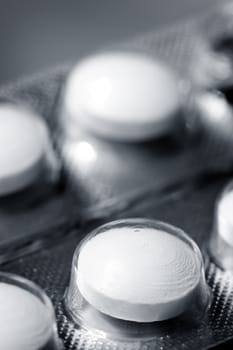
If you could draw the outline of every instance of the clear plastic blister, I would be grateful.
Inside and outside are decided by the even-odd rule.
[[[71,69],[63,86],[58,107],[59,128],[57,143],[70,183],[82,209],[82,215],[89,217],[93,215],[98,216],[104,216],[111,211],[113,207],[121,210],[130,205],[131,201],[136,200],[145,193],[157,192],[181,186],[188,179],[190,183],[206,174],[229,171],[232,167],[232,163],[230,130],[233,126],[231,115],[232,113],[227,101],[215,91],[206,92],[202,90],[197,91],[187,77],[176,76],[181,101],[180,108],[177,112],[176,118],[179,122],[176,127],[170,126],[169,132],[162,135],[157,135],[147,140],[118,140],[93,132],[92,128],[88,129],[88,123],[97,122],[84,111],[81,119],[91,119],[84,127],[78,116],[71,115],[67,100],[69,95],[67,91],[73,74],[82,65],[82,61]],[[111,49],[100,55],[129,52]],[[224,124],[221,129],[220,117],[227,111],[227,115],[224,120]],[[132,52],[141,53],[138,49]],[[149,48],[146,55],[150,55]],[[152,62],[155,57],[151,55]]]
[[[58,225],[57,219],[65,212],[65,202],[62,194],[64,191],[64,181],[62,173],[62,166],[51,139],[51,135],[46,122],[43,117],[33,110],[24,102],[20,103],[10,99],[2,98],[0,108],[2,127],[3,133],[1,141],[1,164],[3,164],[0,176],[0,230],[1,234],[0,251],[0,261],[8,260],[14,252],[14,243],[17,247],[20,241],[26,242],[31,241],[42,231],[49,230],[51,226]],[[6,117],[9,123],[5,123]]]
[[[233,220],[232,216],[233,200],[233,182],[231,181],[223,190],[216,201],[212,232],[208,246],[209,253],[213,259],[217,264],[222,269],[227,272],[233,273],[233,225],[232,227]]]
[[[12,101],[8,101],[3,99],[0,105],[1,120],[2,124],[1,126],[5,133],[2,143],[3,151],[1,155],[1,161],[4,162],[4,172],[0,174],[0,196],[1,200],[18,193],[26,191],[30,188],[31,197],[36,197],[36,187],[41,186],[40,192],[45,193],[49,191],[49,187],[54,187],[59,180],[60,172],[60,167],[59,162],[53,148],[47,125],[43,118],[34,111],[24,104],[17,103]],[[8,119],[8,125],[5,125],[4,118]],[[22,148],[18,150],[16,148],[18,144]],[[16,164],[14,166],[11,159],[14,159]],[[29,138],[32,133],[32,139]],[[14,141],[16,144],[13,148]],[[30,152],[30,148],[34,149]],[[21,143],[20,145],[18,139]]]
[[[0,272],[0,277],[1,315],[1,327],[3,333],[5,329],[5,334],[1,333],[1,344],[4,348],[19,349],[28,349],[32,347],[36,350],[60,350],[65,349],[58,337],[54,310],[51,301],[43,291],[43,290],[29,280],[13,274]],[[5,295],[5,305],[3,299]]]
[[[192,121],[192,115],[186,118],[184,102],[188,97],[190,87],[188,81],[184,82],[177,76],[177,83],[179,107],[175,112],[171,123],[166,132],[144,140],[120,140],[97,134],[87,127],[83,127],[83,123],[79,121],[79,116],[71,117],[67,89],[71,90],[71,81],[74,73],[83,63],[79,62],[69,72],[61,93],[58,112],[59,116],[59,135],[58,144],[66,170],[79,200],[85,209],[101,207],[106,208],[117,202],[121,198],[133,196],[143,192],[147,189],[165,187],[188,176],[189,168],[188,164],[193,163],[193,154],[184,150],[193,148],[193,135],[196,131]],[[95,54],[93,58],[100,56],[134,54],[154,62],[149,52],[137,50],[132,51],[111,49]],[[89,123],[95,125],[95,121],[91,122],[92,116],[84,115],[82,119],[90,119]],[[138,124],[131,121],[132,128]],[[168,66],[168,70],[174,74],[172,68]],[[103,123],[96,129],[104,128]],[[159,167],[160,174],[155,177]],[[170,176],[172,168],[173,177]],[[140,169],[144,169],[143,173]]]
[[[215,88],[228,89],[232,84],[233,59],[232,52],[232,48],[233,8],[232,1],[225,1],[224,3],[217,6],[211,10],[203,17],[197,30],[197,36],[193,55],[190,66],[190,73],[195,84],[205,88]]]
[[[70,281],[64,299],[64,305],[65,311],[76,329],[85,333],[87,338],[92,334],[100,342],[106,343],[111,341],[115,341],[118,349],[131,347],[133,343],[138,342],[138,344],[154,344],[168,337],[175,340],[177,331],[183,329],[187,334],[194,329],[207,317],[207,313],[211,300],[210,292],[205,280],[203,263],[200,251],[194,242],[183,232],[179,229],[164,223],[151,220],[141,219],[127,219],[113,222],[103,225],[92,232],[80,243],[75,252],[73,260]],[[146,230],[154,230],[154,235],[162,230],[178,240],[184,242],[188,249],[188,254],[194,254],[195,260],[198,266],[197,271],[198,281],[191,293],[184,298],[184,285],[180,295],[176,300],[179,313],[177,315],[176,307],[168,302],[169,307],[164,300],[164,305],[155,307],[155,313],[153,316],[158,321],[150,322],[145,322],[147,313],[144,313],[147,306],[140,306],[140,316],[142,312],[143,321],[131,321],[117,317],[109,316],[106,312],[99,311],[83,297],[78,285],[80,260],[79,261],[80,254],[87,244],[96,236],[109,234],[115,230],[122,231],[132,230],[133,234],[140,231],[141,236]],[[108,310],[112,313],[115,306],[113,301],[111,306]],[[127,319],[127,312],[134,312],[131,304],[126,312]],[[110,262],[106,260],[106,269],[110,268]],[[164,265],[169,264],[169,254],[167,251],[167,261]],[[120,310],[124,302],[122,300],[119,305]],[[193,269],[190,269],[185,279],[186,279]],[[172,264],[177,265],[176,257]],[[122,284],[121,283],[119,274],[118,284]],[[141,261],[141,268],[145,262]],[[101,273],[105,274],[105,267]],[[121,342],[129,344],[123,346]],[[161,268],[157,260],[158,264],[157,269]],[[128,255],[133,254],[129,250]],[[116,264],[121,264],[119,260]],[[129,266],[125,266],[126,271]],[[140,294],[140,290],[135,292]]]

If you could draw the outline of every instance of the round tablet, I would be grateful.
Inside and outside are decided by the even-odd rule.
[[[119,319],[140,322],[149,322],[166,320],[177,316],[188,310],[197,295],[202,275],[202,264],[198,255],[184,240],[162,229],[157,229],[149,226],[143,228],[120,226],[98,234],[88,240],[81,246],[77,264],[77,283],[80,293],[94,308],[103,313]]]
[[[181,98],[178,86],[178,79],[172,70],[162,62],[153,59],[145,54],[133,52],[106,52],[86,59],[74,68],[69,77],[66,86],[64,98],[64,114],[94,133],[103,137],[126,141],[137,141],[149,139],[163,134],[170,133],[177,122],[177,115],[181,105]]]
[[[217,209],[217,217],[218,233],[223,240],[231,246],[233,246],[233,218],[232,214],[233,210],[233,189],[232,187],[230,191],[223,194],[222,198],[220,198]]]
[[[46,307],[39,298],[28,291],[17,286],[1,282],[0,285],[0,348],[10,350],[38,350],[47,349],[46,344],[48,344],[53,335],[54,320],[51,316],[50,310],[48,311]]]
[[[28,110],[15,105],[7,104],[2,104],[0,107],[0,195],[6,195],[21,189],[29,185],[33,182],[40,172],[42,162],[45,156],[46,147],[48,136],[45,124],[34,114]]]

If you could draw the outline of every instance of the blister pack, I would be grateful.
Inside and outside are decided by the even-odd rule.
[[[185,23],[160,33],[152,32],[125,43],[116,44],[104,51],[113,52],[130,52],[151,57],[164,62],[176,72],[185,101],[180,107],[178,112],[182,117],[182,127],[172,135],[166,135],[153,140],[130,143],[97,136],[69,118],[65,102],[69,81],[74,68],[70,66],[62,66],[23,81],[2,88],[0,92],[2,104],[10,103],[18,109],[22,106],[42,117],[47,125],[56,176],[42,182],[40,173],[28,188],[10,196],[2,196],[0,200],[0,255],[2,263],[1,269],[6,272],[15,273],[27,278],[38,284],[51,298],[55,308],[59,335],[67,350],[85,349],[206,349],[233,338],[233,278],[229,264],[219,263],[225,250],[216,243],[216,217],[219,213],[215,206],[219,194],[232,175],[233,163],[230,133],[232,129],[231,108],[220,93],[200,90],[190,82],[190,61],[198,41],[195,36],[198,21]],[[96,237],[106,231],[105,227],[93,232],[100,225],[116,220],[120,228],[132,227],[132,222],[127,218],[142,218],[146,221],[133,219],[133,230],[164,230],[172,240],[179,240],[175,244],[177,252],[171,260],[177,268],[172,267],[172,272],[182,277],[185,265],[191,266],[188,272],[198,270],[198,282],[187,282],[187,293],[174,297],[165,278],[166,294],[173,307],[167,311],[153,299],[148,305],[161,313],[156,320],[151,318],[150,312],[142,313],[136,301],[137,308],[127,305],[123,311],[112,301],[106,306],[106,294],[103,300],[104,286],[94,302],[89,282],[83,277],[77,288],[77,276],[81,275],[81,265],[77,268],[82,251]],[[169,255],[169,240],[156,257],[165,254]],[[191,262],[186,259],[185,250],[194,256]],[[185,261],[180,268],[177,258],[180,254]],[[162,276],[169,276],[164,263]],[[144,262],[139,260],[136,267],[139,271]],[[41,193],[41,188],[46,189],[41,199],[36,193]],[[101,250],[97,262],[102,260]],[[233,240],[228,236],[228,246]],[[189,283],[196,285],[189,289]],[[226,229],[230,231],[230,222]],[[137,284],[138,292],[142,288]],[[175,298],[171,303],[171,295]]]

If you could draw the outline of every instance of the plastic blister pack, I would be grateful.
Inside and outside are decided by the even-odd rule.
[[[161,333],[156,342],[140,341],[119,341],[107,339],[101,334],[75,326],[64,308],[63,297],[69,282],[71,265],[75,247],[83,236],[96,227],[97,223],[93,223],[85,227],[77,228],[69,238],[50,248],[16,260],[4,266],[4,270],[20,274],[38,283],[50,295],[56,308],[59,333],[64,342],[67,349],[86,349],[98,347],[103,349],[108,348],[140,349],[144,347],[151,349],[162,347],[177,349],[183,348],[194,349],[199,348],[204,349],[232,338],[232,326],[233,315],[231,311],[232,301],[232,279],[206,257],[206,279],[212,295],[210,307],[195,327],[188,324],[181,328],[178,322],[173,334],[169,332],[165,334],[165,330],[160,329]],[[205,242],[210,237],[215,199],[227,178],[223,178],[210,182],[208,186],[196,188],[195,192],[172,197],[158,203],[157,198],[150,198],[118,216],[134,216],[138,215],[165,221],[185,229],[202,249]]]
[[[15,256],[16,252],[24,243],[25,247],[43,234],[46,237],[49,230],[53,227],[64,224],[64,220],[66,204],[69,200],[69,195],[65,188],[62,164],[55,149],[49,128],[42,115],[23,100],[21,101],[16,99],[11,95],[7,97],[3,94],[0,103],[1,143],[1,150],[0,161],[1,165],[0,184],[0,227],[1,237],[0,260],[3,261]]]
[[[194,326],[183,322],[177,322],[172,330],[161,325],[156,340],[151,338],[151,329],[146,328],[150,339],[119,339],[107,338],[104,334],[74,325],[64,307],[63,298],[66,289],[69,284],[70,272],[74,250],[80,239],[101,223],[125,217],[145,217],[168,222],[184,230],[197,242],[201,250],[205,252],[204,242],[208,241],[211,230],[216,197],[232,170],[232,152],[227,141],[223,146],[221,134],[209,133],[209,128],[206,123],[202,136],[188,138],[187,143],[178,144],[170,139],[169,146],[172,150],[172,154],[166,149],[164,140],[136,145],[118,144],[97,138],[81,130],[79,135],[81,143],[80,154],[86,157],[79,159],[78,168],[74,167],[74,159],[65,152],[61,153],[64,137],[59,139],[60,131],[65,132],[59,120],[65,83],[71,67],[61,67],[53,71],[2,89],[0,93],[3,98],[8,98],[18,103],[27,104],[40,115],[44,117],[49,129],[55,153],[62,163],[65,175],[66,188],[44,203],[10,216],[2,211],[1,224],[3,257],[11,251],[11,261],[1,266],[4,270],[22,275],[38,283],[51,297],[56,309],[59,334],[68,350],[101,348],[99,349],[152,349],[156,348],[177,349],[204,349],[233,338],[232,324],[233,320],[232,305],[233,286],[231,278],[204,254],[206,267],[206,280],[211,292],[210,307],[205,310],[203,318]],[[163,59],[187,79],[188,74],[185,66],[192,55],[191,40],[194,28],[192,23],[188,23],[161,34],[152,33],[118,46],[122,50],[123,48],[153,52],[154,56]],[[3,235],[9,243],[12,234],[18,245],[8,243],[6,251]],[[38,250],[30,255],[25,254],[34,250]],[[133,328],[133,335],[138,332]]]
[[[232,273],[233,269],[232,248],[233,243],[232,238],[233,231],[232,230],[232,189],[233,185],[231,181],[224,189],[219,196],[218,200],[216,202],[214,222],[213,226],[212,233],[208,247],[208,250],[212,258],[217,264],[222,269],[227,272]]]
[[[203,18],[197,30],[197,40],[190,66],[190,73],[196,85],[211,89],[216,88],[224,92],[232,100],[232,75],[233,65],[232,46],[233,8],[232,1],[225,1],[224,4],[220,4],[208,12]]]
[[[24,350],[33,348],[37,350],[62,350],[63,346],[60,340],[58,339],[55,315],[51,301],[41,289],[33,283],[23,278],[13,274],[5,273],[1,272],[0,277],[1,318],[1,334],[0,343],[2,348],[9,349],[20,349]]]
[[[154,123],[148,123],[150,132],[155,132],[154,136],[144,134],[148,132],[148,126],[143,129],[143,118],[149,118],[140,101],[139,106],[141,113],[136,121],[131,118],[131,109],[134,109],[134,93],[129,93],[126,110],[122,107],[120,111],[125,119],[130,118],[125,125],[116,122],[112,109],[115,103],[121,104],[125,91],[121,96],[121,91],[118,87],[118,77],[111,73],[115,66],[119,69],[122,57],[128,57],[129,51],[122,47],[113,48],[94,55],[85,63],[80,62],[71,69],[63,86],[58,107],[58,145],[66,170],[82,208],[84,216],[90,216],[94,211],[96,216],[111,212],[111,207],[117,207],[122,208],[146,193],[159,192],[183,183],[188,179],[190,183],[207,174],[231,171],[233,162],[230,150],[232,144],[231,133],[233,126],[232,111],[225,98],[215,91],[210,92],[198,91],[193,87],[187,72],[178,73],[179,69],[168,61],[166,65],[156,58],[156,46],[153,53],[149,41],[146,45],[133,47],[129,60],[148,60],[156,66],[158,76],[161,80],[160,84],[164,84],[160,70],[168,70],[170,83],[170,71],[176,78],[176,95],[171,87],[169,91],[170,99],[175,99],[178,106],[171,112],[165,97],[159,95],[155,99],[159,98],[161,113],[166,113],[161,120],[165,119],[165,131],[161,132],[161,121],[157,114]],[[99,77],[97,67],[104,70],[102,61],[110,66],[110,72],[102,73],[107,80],[104,84]],[[80,99],[76,100],[76,89],[82,89],[82,82],[84,78],[88,81],[81,95]],[[94,88],[98,97],[97,102],[88,105]],[[114,95],[112,103],[110,97],[105,111],[104,103],[98,100],[105,101],[106,94]],[[129,74],[126,78],[135,85],[137,79]],[[143,132],[135,139],[131,139],[135,127],[136,133]],[[109,129],[114,130],[114,137],[107,136]],[[89,70],[93,71],[93,76],[97,75],[96,80],[92,81]],[[119,132],[124,128],[124,137],[119,139]],[[114,55],[120,56],[117,61],[111,62]],[[144,95],[144,89],[137,88]]]
[[[197,246],[181,230],[163,223],[144,219],[127,219],[112,222],[102,226],[89,234],[77,248],[74,254],[70,282],[65,295],[64,303],[66,311],[75,327],[87,330],[100,337],[102,342],[116,341],[128,343],[129,348],[131,342],[137,342],[145,345],[148,344],[156,346],[157,340],[169,335],[175,342],[177,327],[186,328],[188,333],[206,317],[211,298],[204,276],[204,269],[201,254]],[[119,343],[118,348],[123,348]]]

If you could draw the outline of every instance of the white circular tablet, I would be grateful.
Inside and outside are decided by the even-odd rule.
[[[0,105],[0,196],[8,194],[24,188],[33,182],[40,172],[42,163],[44,159],[45,155],[48,136],[45,123],[41,120],[32,112],[19,106],[5,103]]]
[[[88,240],[81,246],[77,264],[77,285],[82,296],[95,308],[105,314],[119,319],[140,322],[149,322],[166,320],[177,316],[188,310],[197,296],[202,276],[202,263],[197,252],[193,250],[189,244],[179,237],[164,230],[154,228],[149,226],[143,228],[120,226],[98,234]]]
[[[118,140],[129,141],[137,141],[149,139],[170,132],[177,123],[178,112],[181,107],[181,97],[178,85],[178,78],[170,68],[163,63],[155,60],[145,54],[133,52],[108,52],[95,55],[80,63],[73,69],[68,78],[64,95],[64,115],[69,117],[84,127],[96,134],[101,136]]]
[[[53,334],[53,325],[50,313],[40,299],[28,291],[17,286],[1,282],[0,285],[0,348],[8,350],[39,350],[48,343]]]
[[[230,192],[225,192],[221,198],[220,198],[217,209],[217,227],[218,233],[223,240],[231,246],[233,246],[233,215],[232,217],[233,209],[233,189],[231,188]]]

